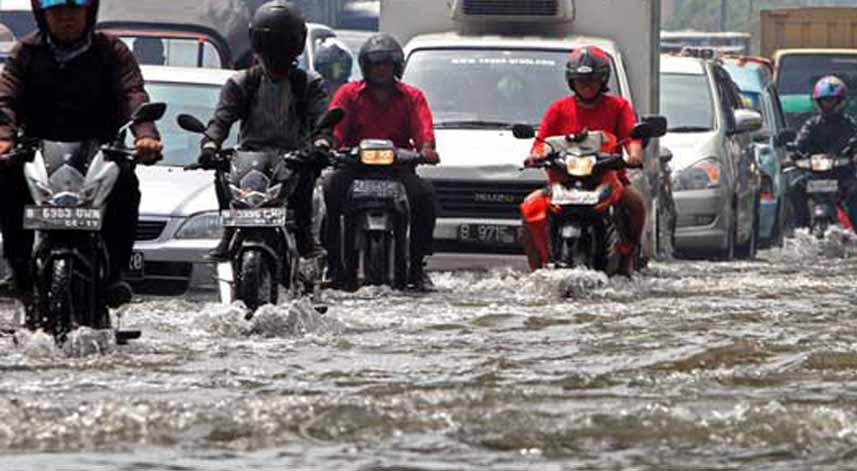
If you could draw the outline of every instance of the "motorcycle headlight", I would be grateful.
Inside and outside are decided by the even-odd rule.
[[[362,164],[369,165],[392,165],[395,159],[395,152],[391,149],[362,149],[360,152],[360,158]]]
[[[565,158],[566,169],[570,176],[583,177],[592,175],[594,166],[596,162],[596,158],[593,156],[574,156],[570,155]]]
[[[62,192],[54,195],[51,199],[51,205],[58,207],[77,207],[82,205],[83,201],[80,195],[76,193],[70,192]]]
[[[811,156],[810,160],[811,170],[815,172],[824,172],[832,170],[834,165],[834,159],[829,156],[825,154],[817,154]]]
[[[684,191],[710,189],[719,187],[720,183],[721,171],[720,163],[716,160],[712,158],[703,160],[681,171],[674,173],[672,182],[674,191]]]
[[[178,239],[220,239],[223,229],[219,212],[206,212],[194,215],[184,222],[177,232],[175,238]]]

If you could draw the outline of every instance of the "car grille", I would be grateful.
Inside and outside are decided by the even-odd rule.
[[[136,233],[136,241],[147,241],[156,240],[162,233],[166,225],[166,221],[139,220],[137,224]]]
[[[145,262],[145,278],[142,280],[129,280],[135,291],[140,294],[153,295],[176,296],[185,293],[189,288],[193,267],[191,263],[183,262]]]
[[[518,207],[525,197],[535,190],[544,186],[544,184],[531,182],[527,183],[501,182],[432,180],[431,182],[435,189],[440,207],[440,217],[455,218],[484,218],[517,219],[521,216]]]
[[[557,15],[559,7],[558,0],[463,0],[463,9],[465,14],[470,15],[525,16],[553,16]]]

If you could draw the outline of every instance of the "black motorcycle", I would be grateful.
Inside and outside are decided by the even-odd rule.
[[[411,213],[405,187],[396,174],[399,170],[424,163],[420,153],[404,149],[397,149],[389,140],[363,140],[358,147],[345,152],[337,153],[334,160],[336,165],[348,167],[354,171],[355,177],[348,191],[340,226],[341,266],[351,286],[374,285],[386,285],[403,290],[407,285],[409,254],[409,233]]]
[[[121,128],[113,142],[102,146],[98,141],[64,142],[24,139],[7,159],[14,164],[24,163],[23,171],[35,204],[24,207],[23,228],[36,231],[38,241],[34,250],[32,270],[34,278],[35,298],[27,313],[26,326],[30,329],[41,329],[51,334],[60,342],[64,341],[68,333],[80,326],[107,330],[111,325],[105,294],[110,265],[108,253],[100,231],[108,198],[111,194],[120,171],[119,165],[132,165],[137,156],[134,150],[126,148],[124,144],[128,128],[134,123],[156,121],[164,115],[167,106],[162,103],[149,103],[141,106],[133,115],[131,121]],[[117,332],[117,342],[122,343],[140,336],[140,332]]]
[[[292,299],[308,294],[316,304],[320,301],[320,267],[302,266],[296,243],[293,213],[287,205],[299,182],[299,172],[307,165],[305,156],[309,148],[283,154],[272,152],[260,152],[237,149],[226,149],[219,151],[211,163],[189,165],[186,170],[216,170],[217,184],[228,191],[231,209],[220,212],[223,227],[236,229],[228,247],[229,262],[218,264],[218,275],[222,284],[227,286],[221,290],[222,301],[228,303],[235,299],[242,300],[249,310],[248,319],[263,304],[277,304],[280,284],[287,288]],[[204,134],[206,126],[195,117],[181,114],[177,119],[180,127],[191,132]],[[324,115],[316,126],[316,131],[333,127],[343,116],[342,110],[333,110]]]
[[[857,141],[852,140],[840,154],[796,154],[793,159],[793,170],[788,172],[798,172],[797,176],[791,179],[791,186],[805,192],[807,198],[810,232],[818,239],[823,239],[828,228],[838,222],[843,203],[840,185],[840,181],[854,178],[854,163],[853,156]]]

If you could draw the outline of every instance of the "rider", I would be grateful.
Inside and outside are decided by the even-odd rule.
[[[301,148],[317,120],[326,112],[328,99],[321,75],[300,70],[295,63],[305,47],[307,28],[304,17],[294,5],[284,0],[272,0],[260,6],[255,13],[251,26],[252,47],[257,60],[257,64],[232,76],[222,88],[218,105],[203,138],[199,162],[204,165],[211,164],[234,123],[240,121],[240,147],[246,150],[288,152]],[[322,162],[300,169],[299,184],[287,203],[295,210],[297,246],[301,256],[307,258],[322,257],[323,249],[312,231],[312,195]],[[235,232],[235,228],[226,228],[217,246],[206,257],[214,261],[224,260],[228,255],[228,245]],[[228,208],[229,190],[216,183],[218,201],[221,209]],[[330,148],[331,136],[314,136],[316,146]],[[308,164],[322,156],[317,151],[305,156]]]
[[[536,163],[545,157],[545,147],[539,140],[554,136],[580,132],[584,130],[609,132],[625,143],[628,165],[638,165],[642,163],[643,148],[639,141],[629,140],[631,131],[636,122],[636,115],[630,103],[623,98],[607,92],[611,69],[610,57],[598,47],[588,46],[573,50],[566,65],[566,79],[573,95],[560,99],[548,108],[539,129],[537,141],[527,163]],[[633,272],[636,249],[640,244],[645,218],[645,205],[639,193],[633,189],[623,170],[621,177],[625,186],[624,194],[618,205],[618,224],[621,234],[621,243],[617,244],[616,250],[621,257],[619,261],[619,272],[628,276]],[[537,190],[526,198],[521,207],[524,224],[524,247],[532,270],[540,268],[549,261],[549,248],[547,234],[547,196],[545,190]],[[549,173],[549,179],[552,183],[556,178]]]
[[[824,153],[838,154],[843,151],[851,138],[857,136],[857,122],[845,112],[847,97],[847,86],[840,78],[830,75],[819,79],[813,89],[812,97],[820,112],[807,120],[798,133],[796,144],[798,153],[805,155]],[[846,210],[853,227],[857,219],[857,179],[853,166],[839,171],[840,192],[846,204]],[[792,200],[797,226],[808,225],[809,217],[805,188],[794,188],[792,192]]]
[[[404,66],[404,53],[399,43],[391,35],[380,33],[369,38],[361,48],[358,59],[364,79],[343,85],[332,100],[330,107],[345,110],[345,117],[335,129],[335,143],[342,147],[355,147],[364,139],[390,139],[397,148],[419,149],[426,164],[437,165],[440,157],[436,151],[432,115],[425,97],[421,91],[400,81]],[[434,191],[430,184],[418,177],[414,168],[401,170],[399,176],[406,189],[412,210],[409,283],[417,290],[426,291],[433,289],[433,284],[424,269],[424,258],[433,253],[432,243],[437,211]],[[355,176],[352,170],[346,167],[332,172],[324,183],[327,209],[326,242],[334,286],[345,287],[352,281],[353,274],[347,274],[342,266],[339,251],[339,223],[349,188]]]
[[[6,61],[0,80],[0,202],[0,212],[5,256],[13,275],[2,287],[4,293],[29,299],[32,288],[30,265],[34,233],[23,230],[23,206],[32,202],[21,167],[3,158],[14,148],[19,129],[25,129],[28,137],[59,141],[76,141],[96,139],[106,143],[111,140],[137,107],[149,101],[137,60],[120,39],[94,31],[100,0],[31,0],[38,29],[21,39]],[[131,299],[131,287],[121,281],[121,270],[128,265],[134,243],[140,198],[139,185],[132,163],[121,163],[119,176],[107,205],[102,231],[110,260],[107,297],[108,306],[115,307]],[[159,160],[162,146],[154,123],[139,123],[131,126],[140,163],[151,164]]]
[[[336,92],[343,84],[347,83],[350,77],[353,64],[353,55],[345,44],[340,40],[333,37],[328,37],[321,41],[316,50],[315,61],[315,69],[324,77],[327,90],[330,96],[334,96]]]

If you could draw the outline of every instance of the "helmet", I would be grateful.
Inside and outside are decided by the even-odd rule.
[[[316,49],[315,62],[315,68],[329,83],[345,83],[350,77],[353,64],[353,57],[347,46],[341,41],[333,37],[328,37],[323,40]]]
[[[41,32],[47,34],[48,30],[47,23],[45,17],[45,10],[56,7],[65,5],[72,6],[88,7],[87,30],[88,32],[93,30],[96,23],[99,6],[99,0],[31,0],[31,6],[38,27]]]
[[[823,77],[817,81],[813,89],[812,97],[816,104],[824,114],[833,113],[840,113],[844,108],[846,104],[847,86],[842,80],[833,75]],[[820,104],[820,99],[833,98],[838,99],[838,103],[831,109],[824,109]]]
[[[371,64],[386,63],[394,63],[394,75],[397,79],[401,79],[404,69],[404,53],[402,47],[394,37],[386,33],[380,33],[372,36],[364,43],[359,52],[359,63],[363,77],[368,77],[367,73],[367,69]]]
[[[272,0],[260,6],[255,13],[250,26],[250,36],[253,50],[269,70],[283,70],[291,67],[304,50],[307,33],[306,21],[300,11],[290,2],[283,0]]]
[[[611,61],[609,55],[600,48],[593,46],[585,46],[572,51],[566,65],[566,78],[571,88],[573,80],[578,79],[599,77],[603,85],[603,91],[607,91],[607,84],[609,80],[611,72]]]

